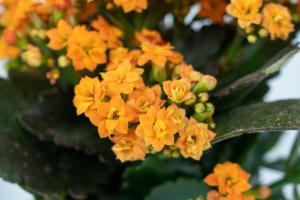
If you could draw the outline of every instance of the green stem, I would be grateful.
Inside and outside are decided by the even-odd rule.
[[[298,151],[300,143],[300,134],[299,132],[294,142],[293,146],[291,150],[290,155],[286,163],[286,171],[288,172],[291,167],[293,167],[294,161],[297,159],[298,155]]]
[[[233,63],[235,61],[236,57],[238,54],[241,48],[244,38],[241,33],[237,30],[235,37],[232,43],[231,44],[228,48],[226,52],[225,56],[227,59],[229,63]]]

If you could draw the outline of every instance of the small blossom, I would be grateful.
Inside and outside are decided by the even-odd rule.
[[[92,31],[88,31],[84,25],[75,27],[71,36],[68,43],[67,55],[73,62],[75,70],[82,70],[86,68],[90,71],[94,71],[98,64],[104,64],[108,61],[106,55],[107,45],[100,38],[97,33],[98,32]]]
[[[138,121],[138,119],[141,114],[145,114],[152,106],[157,107],[161,107],[164,103],[164,102],[161,98],[161,88],[159,85],[155,85],[150,88],[148,87],[144,87],[136,90],[132,93],[129,95],[128,99],[127,104],[131,111],[131,114],[135,117],[134,121]]]
[[[101,39],[107,43],[108,48],[116,48],[122,45],[121,38],[123,35],[122,31],[118,28],[110,25],[105,19],[104,17],[100,16],[99,15],[98,19],[92,22],[92,27],[99,31],[99,37],[101,37]]]
[[[264,7],[263,12],[263,21],[262,25],[270,34],[272,39],[281,38],[279,39],[287,40],[289,36],[290,33],[294,31],[294,26],[291,21],[291,15],[289,11],[286,7],[279,4],[271,3],[269,3]]]
[[[178,108],[175,104],[173,104],[167,108],[166,113],[168,120],[169,118],[171,125],[172,123],[172,128],[173,128],[175,132],[177,132],[181,130],[185,127],[186,123],[186,111],[183,109]]]
[[[214,138],[215,134],[208,129],[208,124],[198,123],[195,119],[191,118],[188,122],[186,126],[183,130],[179,132],[180,136],[176,143],[176,146],[180,149],[180,153],[186,158],[187,158],[189,157],[199,161],[202,156],[203,152],[211,147],[210,141]]]
[[[138,61],[138,65],[142,66],[151,61],[153,64],[159,67],[165,67],[168,61],[169,61],[174,64],[178,64],[182,62],[182,56],[179,54],[173,51],[173,46],[169,45],[171,44],[161,45],[155,45],[144,43],[141,47],[143,52]]]
[[[77,110],[77,115],[80,115],[86,112],[91,109],[95,110],[97,102],[102,100],[105,97],[106,93],[101,87],[101,84],[98,78],[91,78],[86,76],[81,79],[78,85],[75,86],[75,96],[73,100],[73,103]]]
[[[116,154],[117,158],[118,159],[122,162],[129,161],[144,160],[145,156],[148,151],[144,141],[142,139],[135,135],[134,131],[136,131],[133,129],[129,129],[129,133],[127,134],[119,134],[113,137],[112,140],[115,144],[112,148],[113,152]]]
[[[138,44],[142,44],[146,43],[151,44],[162,45],[164,42],[160,33],[156,31],[152,30],[151,30],[144,28],[142,31],[138,32],[136,32],[135,36],[135,40],[137,43]]]
[[[195,70],[194,69],[192,65],[188,65],[184,63],[180,65],[176,67],[175,71],[174,69],[175,74],[174,74],[176,78],[178,77],[184,79],[185,79],[191,82],[196,82],[201,81],[204,75],[199,72]]]
[[[41,65],[42,61],[42,55],[39,48],[36,47],[31,45],[28,45],[25,52],[22,55],[23,60],[29,65],[32,67],[39,67]]]
[[[185,79],[181,79],[179,80],[169,81],[165,81],[163,84],[163,88],[165,92],[169,99],[176,103],[182,103],[185,101],[192,99],[194,96],[194,94],[190,91],[191,87],[191,83]]]
[[[144,139],[147,146],[151,146],[157,152],[162,150],[163,149],[165,145],[173,145],[174,143],[174,136],[176,132],[176,130],[172,126],[173,124],[167,116],[167,112],[165,108],[159,109],[159,107],[151,107],[146,114],[140,115],[140,123],[137,128],[136,133],[138,136]]]
[[[131,65],[130,62],[124,62],[123,64],[119,66],[116,70],[110,71],[104,73],[100,73],[105,82],[108,84],[112,91],[119,93],[129,94],[133,92],[134,88],[140,88],[144,86],[142,77],[141,76],[144,70],[140,68],[136,68]]]
[[[54,50],[60,50],[66,47],[68,42],[68,40],[72,33],[72,28],[66,21],[62,20],[60,20],[57,25],[57,28],[51,29],[48,32],[47,30],[47,35],[49,39],[48,47]]]
[[[16,30],[12,29],[5,29],[3,32],[3,36],[2,36],[4,41],[9,45],[13,45],[12,46],[16,44],[18,39]]]
[[[106,68],[107,71],[115,70],[116,69],[124,62],[128,61],[134,66],[138,65],[137,64],[137,61],[140,55],[141,55],[141,51],[136,49],[137,50],[133,50],[129,51],[127,48],[121,47],[117,47],[119,48],[114,49],[109,52],[109,62]]]
[[[226,4],[224,0],[200,0],[201,7],[200,14],[201,17],[207,17],[211,19],[213,23],[223,24],[224,22],[224,16],[226,12],[226,10],[225,12]]]
[[[109,137],[110,136],[114,134],[127,134],[128,132],[128,122],[129,122],[131,118],[127,114],[127,110],[126,105],[123,99],[119,96],[115,96],[108,102],[99,102],[97,105],[97,120],[98,121],[94,120],[94,123],[98,124],[98,131],[101,138]]]
[[[207,185],[217,187],[221,195],[239,195],[245,192],[251,188],[251,186],[249,182],[248,183],[250,175],[247,173],[237,164],[229,162],[225,162],[224,164],[219,164],[214,168],[214,172],[206,177],[204,180]]]
[[[231,0],[231,2],[226,8],[226,10],[229,14],[238,19],[238,23],[241,28],[245,28],[251,25],[252,24],[260,24],[261,22],[261,15],[259,12],[260,7],[261,9],[262,4],[262,0]]]
[[[141,12],[146,9],[147,9],[148,5],[148,0],[114,0],[114,2],[117,6],[121,6],[123,9],[125,13],[131,12],[132,11]]]

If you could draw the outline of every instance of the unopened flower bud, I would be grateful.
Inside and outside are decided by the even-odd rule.
[[[248,35],[247,39],[249,43],[255,43],[257,41],[257,37],[255,35],[251,34],[252,35]]]
[[[60,76],[60,75],[59,71],[54,69],[55,70],[52,70],[48,72],[47,71],[46,77],[50,82],[51,85],[55,85]]]
[[[23,60],[29,65],[33,67],[39,67],[41,65],[42,61],[42,56],[40,51],[37,47],[30,45],[29,46],[28,44],[27,49],[22,55]]]
[[[198,113],[203,113],[205,111],[205,107],[203,103],[197,103],[194,107],[195,112]]]
[[[47,60],[47,63],[48,67],[54,67],[55,63],[54,59],[51,58]]]
[[[268,33],[266,29],[262,28],[263,29],[260,29],[258,33],[259,37],[264,38],[268,36]]]
[[[208,101],[209,99],[209,95],[206,91],[205,93],[202,93],[198,94],[199,101],[202,103],[204,103]]]
[[[45,40],[47,37],[46,31],[44,30],[40,30],[39,29],[38,34],[37,36],[42,40]]]
[[[58,59],[58,63],[59,67],[64,68],[66,67],[70,64],[70,60],[65,56],[60,56]]]
[[[196,113],[193,115],[193,119],[194,118],[199,122],[203,122],[208,119],[212,117],[212,113],[206,112],[204,113]]]
[[[191,96],[193,97],[189,99],[184,102],[185,104],[185,105],[189,106],[193,105],[196,101],[196,96]]]
[[[9,45],[14,45],[16,44],[18,39],[17,36],[17,32],[15,30],[11,29],[5,29],[3,34],[3,38],[5,42]]]
[[[175,158],[179,158],[180,157],[180,153],[178,151],[174,151],[172,154],[172,157]]]
[[[213,104],[211,103],[205,103],[205,111],[207,112],[214,113],[215,108]]]
[[[217,83],[217,81],[215,77],[208,75],[204,75],[201,81],[200,81],[194,86],[192,90],[193,90],[194,93],[198,93],[207,92],[212,90],[216,87]]]
[[[37,37],[38,35],[38,30],[37,29],[33,29],[32,31],[31,29],[30,35],[33,37]]]
[[[167,149],[164,149],[163,151],[163,155],[166,157],[170,157],[172,153],[171,150]]]
[[[154,79],[156,81],[160,83],[165,82],[163,81],[167,80],[167,73],[166,68],[162,67],[156,66],[153,65],[152,70],[152,72],[151,72]]]
[[[271,195],[272,191],[271,190],[268,186],[263,186],[258,189],[258,194],[260,199],[268,199]]]

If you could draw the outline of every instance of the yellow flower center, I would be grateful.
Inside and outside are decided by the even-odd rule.
[[[138,108],[143,112],[147,112],[147,111],[151,106],[152,105],[146,97],[140,97],[138,100]]]
[[[160,120],[156,120],[156,121],[153,127],[153,130],[156,136],[160,138],[164,137],[167,133],[167,128],[165,123],[163,122],[165,121]]]
[[[177,100],[181,100],[185,97],[186,93],[186,91],[184,87],[175,87],[171,89],[170,94],[171,97]]]
[[[276,14],[273,18],[276,23],[279,23],[283,18],[280,14]]]

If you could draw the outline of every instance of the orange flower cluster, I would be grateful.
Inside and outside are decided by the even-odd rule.
[[[192,66],[185,64],[182,55],[175,51],[171,45],[163,41],[161,35],[157,32],[146,29],[137,33],[133,44],[137,47],[132,50],[122,47],[119,38],[122,34],[116,28],[96,22],[92,23],[99,25],[99,31],[104,33],[97,36],[103,43],[96,42],[94,36],[92,42],[86,43],[80,41],[89,39],[83,38],[74,36],[74,31],[85,31],[84,35],[97,34],[97,31],[87,31],[85,27],[79,27],[71,28],[63,22],[55,29],[47,33],[50,38],[49,46],[60,48],[67,47],[68,57],[73,60],[74,66],[78,66],[77,62],[92,70],[97,62],[92,63],[88,60],[101,61],[102,56],[101,45],[106,45],[109,49],[105,70],[96,78],[84,77],[75,88],[75,96],[73,101],[78,115],[83,114],[89,118],[92,124],[98,127],[98,131],[101,138],[108,138],[115,144],[112,148],[118,159],[124,162],[144,159],[145,155],[150,152],[159,152],[171,148],[180,153],[184,157],[199,160],[205,150],[211,147],[210,141],[214,138],[215,134],[209,130],[212,120],[213,110],[208,102],[208,92],[216,86],[216,79],[211,76],[202,74],[194,70]],[[187,114],[186,109],[192,110],[200,105],[204,107],[200,110]],[[107,27],[111,33],[115,33],[115,37],[111,34],[107,34]],[[62,31],[59,26],[67,26]],[[85,51],[84,56],[77,52]],[[85,44],[93,45],[86,48]]]
[[[242,0],[244,1],[236,0],[231,0],[231,2],[226,8],[227,13],[236,18],[237,18],[239,26],[244,29],[248,28],[252,25],[257,25],[262,27],[271,35],[271,39],[275,39],[279,38],[285,40],[287,40],[290,34],[290,33],[294,31],[294,26],[292,23],[292,17],[290,12],[288,8],[278,3],[271,3],[263,4],[263,0]]]
[[[1,0],[0,5],[4,11],[0,15],[0,23],[4,30],[1,36],[0,41],[0,49],[3,49],[0,54],[0,58],[15,58],[21,53],[21,49],[17,45],[20,36],[25,33],[33,26],[40,26],[43,22],[48,20],[56,11],[70,15],[74,15],[74,7],[71,0],[47,0],[43,1],[23,0],[17,0],[13,1],[9,0]]]
[[[87,69],[90,71],[94,71],[98,65],[107,63],[107,49],[114,49],[122,45],[121,39],[122,33],[119,29],[115,27],[110,25],[101,15],[97,20],[93,21],[92,26],[95,30],[88,30],[86,26],[82,25],[82,26],[71,27],[66,21],[62,20],[58,22],[57,27],[48,31],[47,35],[50,40],[48,46],[50,48],[54,50],[61,50],[65,48],[67,49],[67,57],[72,60],[75,70],[80,70]]]
[[[226,163],[216,165],[212,174],[209,174],[204,180],[205,183],[213,187],[217,187],[218,191],[212,189],[207,195],[207,200],[254,200],[255,198],[254,196],[244,194],[252,187],[249,181],[250,175],[243,170],[238,164],[229,162],[224,162]]]

